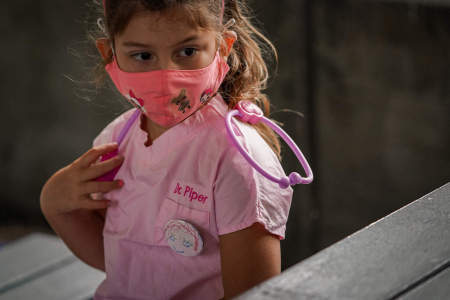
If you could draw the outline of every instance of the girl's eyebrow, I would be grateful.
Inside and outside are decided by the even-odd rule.
[[[190,42],[199,38],[200,37],[196,34],[193,35],[173,45],[172,47],[175,47],[185,43]]]
[[[147,48],[151,46],[149,45],[137,42],[131,41],[126,41],[122,43],[123,46],[132,47],[140,47]]]
[[[132,47],[153,48],[152,47],[152,45],[141,43],[133,41],[126,41],[122,43],[123,46]],[[171,47],[175,47],[188,42],[198,39],[200,37],[196,34],[176,43]]]

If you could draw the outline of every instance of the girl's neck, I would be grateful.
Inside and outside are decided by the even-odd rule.
[[[158,125],[150,120],[149,118],[142,114],[141,117],[141,129],[147,133],[147,141],[145,142],[145,146],[150,146],[154,140],[164,133],[168,128],[165,128]]]

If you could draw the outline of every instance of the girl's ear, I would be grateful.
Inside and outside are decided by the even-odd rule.
[[[234,44],[237,39],[237,35],[236,32],[231,30],[228,30],[224,32],[223,35],[224,44],[221,45],[221,55],[227,57],[228,57]]]
[[[104,61],[109,61],[112,56],[112,50],[110,44],[110,42],[108,38],[100,38],[96,40],[96,46],[98,50]]]

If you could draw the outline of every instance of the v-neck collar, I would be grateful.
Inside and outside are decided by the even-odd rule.
[[[203,107],[187,118],[183,121],[168,129],[152,142],[151,146],[145,146],[145,143],[148,139],[146,131],[141,128],[142,119],[140,117],[135,123],[130,134],[131,142],[141,151],[150,155],[152,160],[157,158],[161,158],[165,155],[180,147],[185,142],[192,139],[198,133],[200,128],[207,125],[209,119],[220,117],[224,118],[227,112],[228,108],[220,94],[218,94],[213,98]]]

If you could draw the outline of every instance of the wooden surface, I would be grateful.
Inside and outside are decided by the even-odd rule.
[[[88,266],[72,255],[72,254],[60,239],[54,236],[43,234],[32,234],[14,242],[7,244],[0,248],[0,300],[25,299],[47,300],[58,299],[90,299],[93,295],[97,287],[104,278],[104,273],[92,268]]]
[[[285,271],[280,275],[256,287],[237,298],[241,300],[260,299],[450,299],[450,182],[444,186],[359,231]]]

